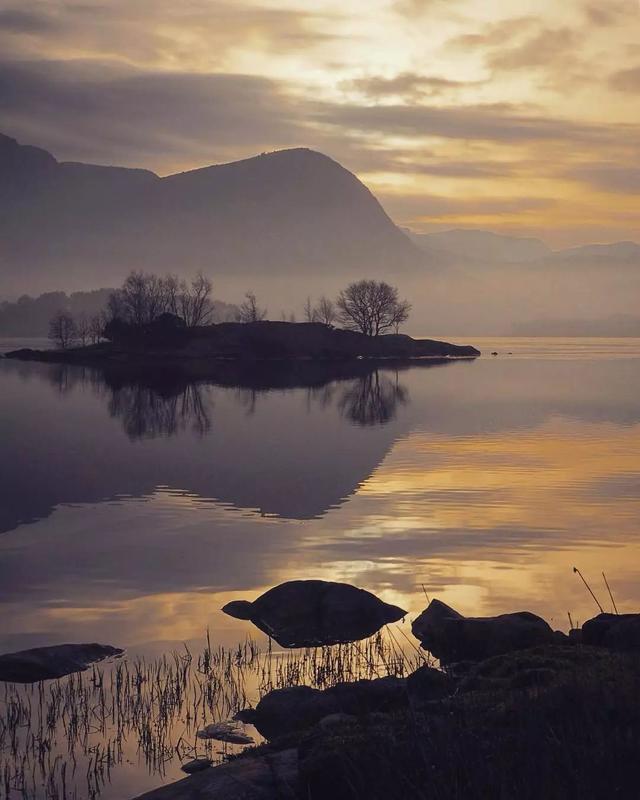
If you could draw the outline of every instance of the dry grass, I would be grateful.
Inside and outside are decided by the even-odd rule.
[[[3,684],[0,689],[0,799],[5,800],[95,800],[110,780],[113,772],[133,759],[158,781],[174,766],[198,755],[220,761],[235,751],[234,746],[196,739],[197,730],[212,722],[227,719],[272,689],[304,684],[322,688],[344,681],[388,675],[406,675],[424,662],[423,654],[403,649],[390,628],[364,642],[298,651],[276,651],[270,646],[263,650],[251,639],[232,649],[213,645],[208,635],[202,652],[193,655],[188,649],[152,660],[126,658],[57,680],[28,685]]]

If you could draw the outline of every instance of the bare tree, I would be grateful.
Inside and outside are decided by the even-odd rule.
[[[398,301],[393,312],[392,325],[396,334],[398,334],[400,326],[409,318],[411,307],[411,305],[408,301],[404,300],[402,301]]]
[[[103,338],[104,328],[107,322],[105,311],[92,316],[89,321],[89,334],[92,344],[96,344]]]
[[[307,323],[313,323],[317,321],[316,310],[312,304],[311,298],[312,297],[308,296],[305,303],[304,308],[304,318]]]
[[[76,337],[84,348],[86,345],[90,337],[90,320],[84,313],[77,316],[75,320],[76,333]]]
[[[331,325],[336,321],[337,315],[336,306],[332,300],[324,296],[322,296],[314,312],[316,320],[325,324],[326,325]]]
[[[189,287],[183,282],[179,298],[179,309],[177,313],[181,316],[187,326],[191,328],[209,323],[213,314],[214,308],[211,300],[212,284],[210,280],[200,272],[191,282]]]
[[[75,322],[72,316],[69,312],[61,310],[56,313],[51,319],[49,323],[49,337],[59,349],[67,349],[74,341],[77,335]]]
[[[369,336],[378,336],[393,327],[398,306],[407,302],[398,299],[398,290],[385,282],[372,280],[363,280],[351,284],[341,292],[336,301],[338,319],[344,327],[353,330],[357,330]],[[405,309],[405,320],[408,315],[408,303]]]
[[[256,297],[254,293],[250,291],[245,294],[245,301],[240,305],[239,309],[240,321],[244,323],[258,322],[264,320],[267,313],[267,309],[259,308]]]

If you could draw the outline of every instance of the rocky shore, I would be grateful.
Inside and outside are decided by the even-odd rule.
[[[255,707],[239,712],[237,722],[252,724],[267,741],[212,769],[207,762],[189,766],[190,777],[140,796],[137,800],[204,800],[208,798],[256,800],[318,798],[399,798],[494,798],[505,799],[636,797],[640,746],[640,614],[600,614],[568,634],[553,630],[543,619],[529,612],[506,613],[495,617],[468,618],[436,599],[412,622],[412,631],[425,655],[424,664],[406,677],[387,676],[338,684],[322,690],[300,685],[271,691]],[[318,645],[324,632],[331,641],[343,641],[339,620],[344,620],[344,639],[368,635],[375,618],[381,627],[400,612],[353,587],[319,581],[295,581],[277,587],[251,603],[235,600],[226,611],[264,629],[272,627],[286,647],[300,640],[300,625],[308,624]],[[362,613],[366,618],[360,630],[354,620]]]

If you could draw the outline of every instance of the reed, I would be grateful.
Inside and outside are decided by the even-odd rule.
[[[273,689],[303,684],[324,688],[346,681],[390,675],[405,676],[426,661],[425,654],[400,645],[396,633],[390,628],[363,642],[293,651],[274,650],[270,641],[265,648],[250,638],[230,649],[213,643],[207,630],[203,649],[195,655],[187,647],[154,659],[126,657],[61,679],[29,685],[3,684],[0,697],[0,800],[97,800],[117,769],[131,769],[131,760],[155,777],[162,778],[190,758],[205,756],[219,763],[238,750],[233,745],[196,739],[197,730],[212,722],[226,720]]]

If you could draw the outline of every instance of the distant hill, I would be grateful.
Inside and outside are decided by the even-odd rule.
[[[624,241],[607,244],[596,244],[581,246],[553,252],[550,256],[551,260],[558,262],[574,262],[583,264],[612,263],[622,264],[627,263],[640,265],[640,244],[630,241]]]
[[[630,241],[587,245],[554,251],[540,239],[524,237],[506,236],[489,231],[472,229],[453,229],[441,232],[420,234],[407,230],[412,241],[436,263],[461,265],[479,263],[487,264],[530,263],[542,262],[593,265],[598,263],[633,264],[640,264],[640,244]]]
[[[178,272],[186,276],[201,268],[215,275],[251,276],[278,273],[303,277],[319,272],[347,276],[386,274],[424,266],[424,255],[390,219],[370,191],[351,173],[327,156],[307,149],[283,150],[228,164],[203,168],[162,178],[149,171],[59,162],[49,153],[0,135],[0,269],[4,293],[59,286],[85,288],[119,282],[131,268]]]
[[[449,256],[458,261],[509,262],[517,263],[537,260],[551,255],[551,249],[541,240],[533,238],[522,238],[500,235],[489,231],[470,229],[455,229],[431,234],[410,233],[412,240],[423,250],[433,256],[442,255]]]

